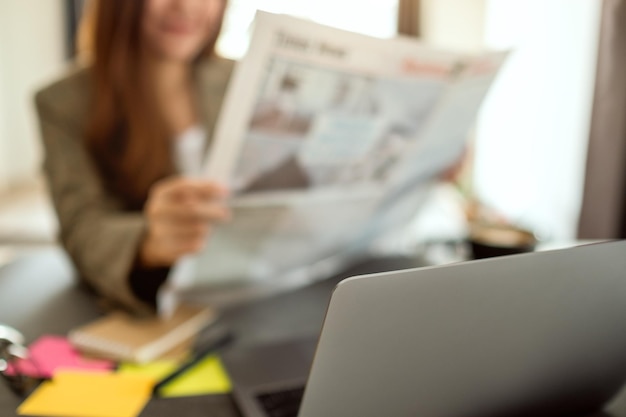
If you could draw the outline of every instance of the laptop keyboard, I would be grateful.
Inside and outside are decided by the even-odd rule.
[[[297,417],[298,412],[304,392],[304,387],[258,395],[257,399],[266,413],[267,417]]]

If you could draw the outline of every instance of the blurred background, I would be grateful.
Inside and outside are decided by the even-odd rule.
[[[346,29],[380,37],[393,37],[400,33],[418,37],[433,45],[464,51],[487,49],[510,49],[512,54],[485,103],[474,131],[470,133],[473,146],[460,186],[441,186],[411,227],[416,239],[425,241],[461,239],[466,229],[459,189],[493,209],[509,221],[530,228],[546,241],[555,242],[584,238],[624,238],[624,173],[621,168],[626,157],[626,137],[606,136],[604,114],[599,111],[609,105],[594,95],[597,75],[599,89],[615,84],[611,50],[616,37],[602,32],[617,29],[614,19],[625,14],[622,0],[404,0],[229,0],[227,16],[218,48],[219,54],[236,59],[245,54],[250,26],[256,9],[290,14]],[[73,59],[74,35],[83,4],[74,0],[1,0],[0,5],[0,262],[30,248],[53,244],[56,231],[56,221],[48,200],[40,170],[42,155],[32,100],[33,92],[61,74]],[[603,164],[602,155],[613,155],[615,159]]]

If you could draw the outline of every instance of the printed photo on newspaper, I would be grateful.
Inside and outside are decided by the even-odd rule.
[[[178,293],[204,286],[216,295],[215,287],[230,288],[232,293],[258,294],[314,280],[320,269],[326,272],[352,255],[367,248],[368,243],[387,230],[404,224],[416,213],[432,181],[462,155],[482,101],[506,58],[506,52],[490,52],[468,55],[434,49],[411,38],[380,39],[332,28],[293,17],[257,12],[249,53],[236,65],[216,128],[205,171],[206,177],[227,184],[233,192],[234,222],[217,229],[202,254],[184,259],[174,270],[167,288]],[[239,298],[221,295],[223,300]]]

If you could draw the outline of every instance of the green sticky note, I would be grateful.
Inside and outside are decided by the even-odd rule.
[[[214,355],[208,356],[186,372],[165,386],[160,390],[160,394],[164,397],[172,397],[196,395],[211,394],[222,394],[231,392],[231,382],[219,358]],[[157,382],[176,369],[178,365],[172,361],[157,361],[151,363],[139,365],[133,364],[122,364],[119,368],[119,373],[141,375],[152,377]]]

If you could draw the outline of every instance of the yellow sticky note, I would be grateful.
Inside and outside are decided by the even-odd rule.
[[[161,389],[160,394],[164,397],[171,397],[210,394],[218,394],[229,393],[231,390],[231,384],[227,374],[224,369],[220,360],[217,356],[211,355],[201,361],[196,365]],[[124,364],[120,366],[119,372],[126,374],[149,376],[155,378],[155,383],[176,369],[177,364],[170,361],[160,361],[142,365]]]
[[[78,417],[134,417],[139,414],[149,399],[154,382],[153,378],[141,375],[127,375],[116,373],[97,373],[62,371],[55,375],[53,380],[42,384],[18,409],[19,415]]]
[[[178,368],[177,362],[168,360],[161,360],[143,364],[123,363],[118,366],[118,372],[123,374],[147,376],[152,378],[155,384],[157,382]]]

